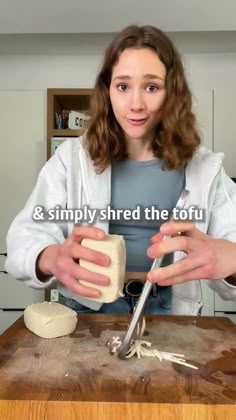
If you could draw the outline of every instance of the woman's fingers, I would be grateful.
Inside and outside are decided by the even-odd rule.
[[[160,232],[164,235],[172,236],[177,235],[178,235],[179,232],[187,234],[194,231],[195,227],[195,226],[192,222],[186,221],[176,221],[172,220],[162,224],[160,228]]]
[[[163,240],[150,246],[147,250],[147,253],[148,257],[153,258],[158,258],[164,255],[177,251],[183,251],[187,254],[192,251],[196,250],[198,243],[197,245],[196,241],[189,237],[183,236],[176,236],[176,237]]]
[[[159,281],[158,280],[158,285],[161,286],[169,286],[171,285],[183,283],[189,281],[196,280],[204,278],[208,278],[206,277],[208,276],[204,275],[204,271],[205,267],[200,266],[186,273],[172,277],[169,278],[165,280]]]
[[[81,225],[79,226],[75,226],[70,236],[71,241],[75,241],[80,242],[83,238],[87,238],[91,239],[100,240],[104,239],[106,235],[104,231],[101,229],[93,226]]]
[[[169,285],[172,284],[178,276],[185,276],[184,278],[191,272],[197,268],[202,267],[203,272],[203,257],[199,254],[193,253],[189,256],[184,258],[177,262],[161,268],[155,269],[149,272],[147,276],[148,280],[152,282],[157,283],[160,285],[164,285],[167,281]]]
[[[76,281],[83,280],[102,286],[106,286],[110,284],[110,279],[108,276],[101,274],[93,272],[87,269],[76,264],[73,264],[75,265],[71,267],[70,274]]]
[[[151,238],[151,242],[152,244],[160,242],[163,238],[164,236],[162,233],[158,232],[158,233],[152,236]]]
[[[101,293],[98,289],[91,287],[85,286],[80,283],[80,280],[83,280],[95,285],[104,286],[108,286],[110,282],[110,278],[108,276],[98,273],[93,272],[77,264],[71,259],[65,259],[67,260],[60,261],[58,267],[58,280],[71,290],[83,296],[88,297],[97,297],[101,295]]]
[[[187,256],[181,260],[175,263],[149,272],[147,278],[152,282],[158,283],[158,285],[162,286],[175,284],[200,278],[213,278],[215,275],[214,268],[216,259],[212,244],[212,240],[205,234],[196,229],[192,222],[171,221],[161,225],[161,233],[167,236],[172,236],[162,241],[156,241],[147,249],[147,255],[151,258],[158,258],[164,255],[180,251],[186,252]]]
[[[76,226],[73,230],[71,234],[60,247],[55,262],[53,273],[57,279],[69,289],[82,296],[90,298],[100,297],[101,293],[99,290],[94,287],[89,287],[80,283],[80,280],[84,280],[94,285],[106,286],[109,284],[110,280],[108,276],[90,271],[81,266],[76,261],[84,260],[101,267],[108,267],[111,261],[109,256],[103,253],[84,246],[81,244],[82,238],[98,240],[102,240],[106,237],[105,232],[98,228],[91,226]]]
[[[98,265],[105,266],[105,267],[109,266],[109,265],[111,261],[109,256],[101,252],[86,247],[82,245],[78,244],[75,243],[72,247],[71,252],[71,257],[76,260],[81,259],[83,259]]]
[[[101,240],[105,238],[105,232],[98,228],[90,226],[76,226],[70,236],[62,244],[57,247],[57,252],[53,261],[53,266],[51,271],[54,276],[69,289],[78,294],[90,298],[95,298],[100,296],[101,292],[94,287],[89,287],[80,283],[80,280],[84,280],[95,285],[106,286],[109,284],[110,280],[108,276],[95,272],[90,271],[81,266],[75,261],[84,260],[101,267],[108,267],[111,261],[109,256],[101,252],[85,247],[80,243],[83,238],[95,239],[96,240]]]
[[[79,295],[89,298],[97,298],[101,296],[101,292],[98,289],[90,287],[85,286],[79,283],[76,279],[72,277],[67,273],[66,273],[61,277],[60,282],[62,283],[68,288],[72,291]]]

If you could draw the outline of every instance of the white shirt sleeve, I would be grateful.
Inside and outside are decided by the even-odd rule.
[[[59,222],[51,222],[44,220],[35,221],[33,217],[35,207],[40,206],[45,209],[45,211],[58,205],[65,209],[67,200],[66,179],[66,169],[58,152],[45,164],[40,173],[36,185],[23,210],[19,213],[13,221],[9,229],[6,240],[7,244],[7,257],[5,267],[7,272],[17,279],[24,281],[28,286],[36,288],[46,288],[54,281],[54,277],[45,282],[41,282],[36,275],[36,260],[41,251],[50,245],[55,244],[62,243],[67,235],[67,225]]]
[[[236,243],[236,185],[225,172],[225,171],[222,167],[219,177],[211,213],[209,226],[208,230],[208,234],[216,238],[229,240]],[[216,281],[210,279],[208,282],[209,287],[216,291],[224,300],[236,300],[236,286],[229,284],[225,279]]]

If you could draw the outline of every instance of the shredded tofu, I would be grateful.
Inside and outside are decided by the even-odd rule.
[[[139,360],[142,356],[153,357],[157,357],[160,361],[164,360],[168,360],[177,363],[194,369],[198,369],[197,367],[190,364],[186,363],[185,356],[182,354],[163,352],[156,349],[148,349],[145,347],[151,347],[152,343],[142,340],[136,340],[131,343],[131,346],[126,356],[126,358],[130,358],[134,356],[136,354]]]
[[[144,340],[136,339],[138,340],[132,340],[130,347],[127,353],[126,358],[131,358],[136,355],[139,360],[142,357],[157,357],[160,361],[167,360],[179,364],[195,369],[199,368],[186,362],[185,355],[181,354],[165,352],[155,349],[151,349],[152,343]],[[122,344],[122,342],[119,336],[113,336],[110,344],[112,353],[116,353]],[[137,330],[137,336],[142,337],[144,333],[146,324],[145,322],[145,318],[143,318],[141,329],[138,323]]]
[[[112,337],[111,348],[111,352],[114,353],[117,351],[122,344],[122,342],[119,336],[114,336]]]

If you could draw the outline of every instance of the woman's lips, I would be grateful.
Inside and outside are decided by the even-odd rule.
[[[143,118],[145,119],[128,119],[126,120],[130,123],[129,124],[136,126],[139,126],[144,124],[147,120],[147,118]]]

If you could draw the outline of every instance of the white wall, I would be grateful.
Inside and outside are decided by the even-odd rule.
[[[236,72],[236,53],[228,54],[230,53],[222,53],[218,54],[214,53],[215,54],[188,54],[184,56],[184,60],[186,65],[186,70],[192,85],[194,88],[205,87],[205,88],[209,87],[215,90],[219,88],[224,88],[236,87],[236,80],[235,76]]]
[[[58,88],[93,87],[96,75],[102,60],[102,55],[43,55],[23,55],[0,55],[0,90],[37,90],[46,92],[46,88]],[[203,96],[204,92],[209,93],[213,90],[222,89],[229,90],[236,87],[236,52],[234,53],[204,53],[182,54],[187,75],[194,97]],[[46,135],[45,137],[45,149],[40,152],[44,154],[46,160]],[[44,130],[46,134],[46,118]],[[46,114],[46,100],[45,102],[45,116]]]
[[[74,88],[79,87],[92,87],[94,83],[96,73],[100,60],[100,56],[58,56],[18,55],[12,56],[0,56],[0,90],[43,90],[49,88],[60,88],[69,87]]]
[[[102,55],[66,56],[18,55],[5,56],[0,56],[0,90],[43,90],[49,87],[53,88],[74,87],[92,87],[102,58]],[[227,87],[236,86],[236,53],[228,54],[218,53],[211,54],[186,54],[182,56],[190,83],[194,90],[200,88],[216,89],[220,87]]]
[[[73,33],[80,32],[85,33],[89,32],[98,33],[117,31],[124,27],[133,23],[159,25],[166,31],[221,31],[236,30],[236,24],[235,18],[236,10],[235,0],[227,0],[223,2],[220,0],[199,0],[195,1],[183,0],[147,0],[139,2],[136,0],[121,0],[117,1],[101,0],[96,2],[93,0],[87,0],[83,2],[76,0],[68,0],[64,2],[56,0],[44,1],[20,0],[11,0],[5,1],[1,0],[0,29],[1,33],[21,33],[25,34],[30,33]]]
[[[0,56],[0,90],[44,90],[48,88],[70,87],[72,88],[89,87],[93,87],[94,81],[102,59],[102,55],[66,56],[18,55],[4,56]],[[236,87],[236,53],[228,54],[218,53],[211,54],[186,54],[182,56],[189,81],[194,93],[197,93],[197,89],[212,89]]]

